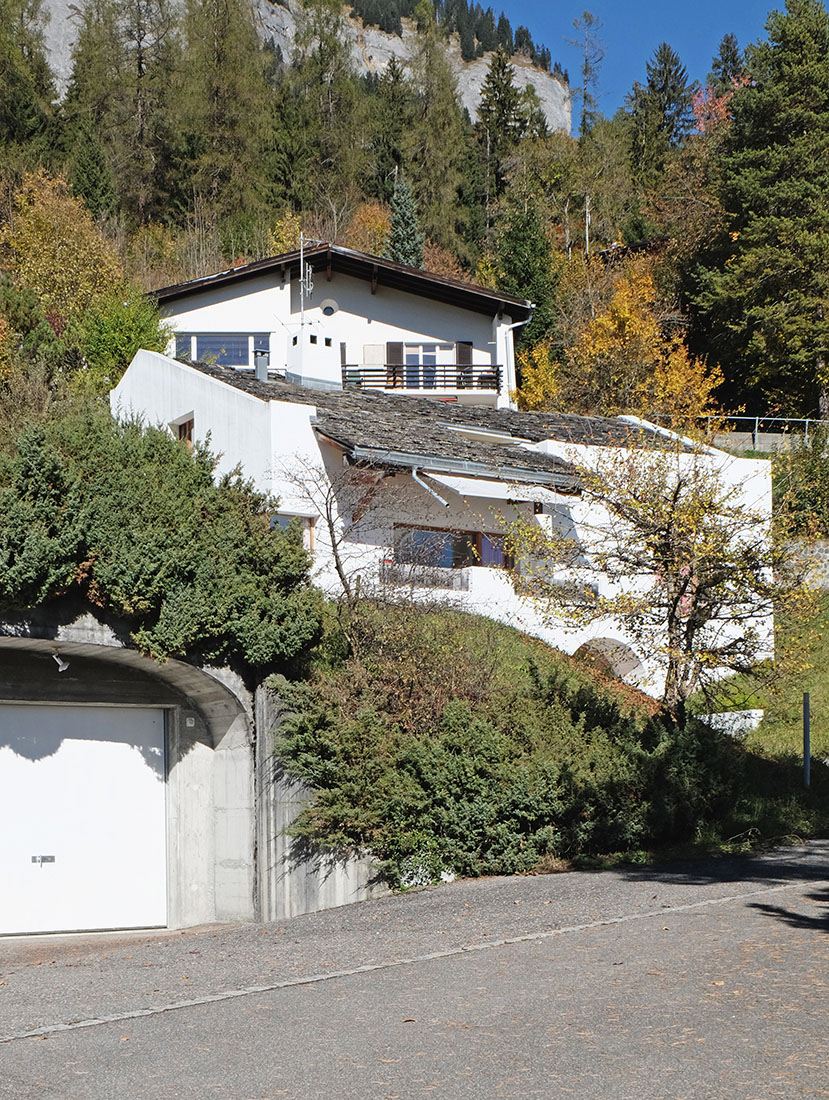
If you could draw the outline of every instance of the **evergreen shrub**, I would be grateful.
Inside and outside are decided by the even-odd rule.
[[[273,749],[287,770],[305,780],[316,793],[290,832],[338,851],[369,849],[382,863],[385,875],[394,886],[438,880],[443,872],[467,876],[529,872],[546,856],[565,859],[691,840],[708,825],[726,819],[741,787],[745,755],[739,745],[699,723],[677,728],[630,708],[609,689],[599,687],[562,655],[505,627],[452,612],[362,605],[350,630],[358,643],[347,657],[333,642],[306,682],[276,684],[283,714]]]

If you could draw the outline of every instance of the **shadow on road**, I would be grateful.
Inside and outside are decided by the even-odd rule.
[[[817,840],[804,846],[762,855],[679,861],[643,867],[616,869],[618,873],[631,882],[655,882],[694,885],[701,885],[742,881],[747,883],[754,882],[771,885],[777,883],[783,884],[792,880],[829,881],[829,840]]]
[[[829,908],[825,909],[817,915],[812,916],[804,913],[778,906],[755,902],[750,906],[791,926],[791,927],[829,932]],[[807,899],[829,907],[829,887],[826,887],[814,893],[806,895]]]

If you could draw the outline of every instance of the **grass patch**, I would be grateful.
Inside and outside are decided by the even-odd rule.
[[[823,596],[819,618],[807,625],[778,622],[776,645],[779,655],[773,666],[759,669],[757,675],[734,677],[723,684],[720,694],[721,709],[763,709],[765,713],[761,725],[746,737],[744,746],[766,757],[777,758],[792,763],[802,755],[803,736],[802,725],[803,693],[808,691],[810,695],[812,757],[820,760],[829,759],[829,596]]]

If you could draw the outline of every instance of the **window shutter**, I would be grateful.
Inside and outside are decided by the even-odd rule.
[[[387,342],[386,349],[386,361],[388,366],[398,366],[403,365],[403,342]]]
[[[471,341],[458,341],[456,344],[456,364],[460,366],[465,366],[472,365],[472,358],[473,346]]]

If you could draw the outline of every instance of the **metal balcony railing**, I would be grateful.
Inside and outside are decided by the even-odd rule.
[[[347,365],[343,367],[343,384],[371,390],[469,391],[499,392],[502,368],[497,365],[438,365],[407,364],[381,366]]]

